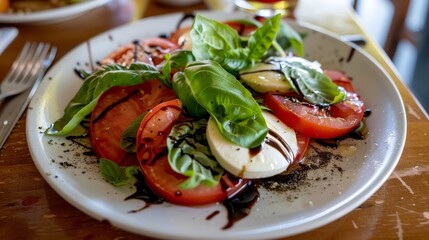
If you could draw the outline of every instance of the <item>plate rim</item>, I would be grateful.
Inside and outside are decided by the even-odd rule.
[[[387,72],[373,57],[363,50],[358,47],[354,46],[349,43],[345,43],[353,47],[371,61],[387,78],[400,105],[401,119],[397,120],[402,124],[402,130],[398,135],[404,136],[400,140],[399,146],[394,163],[380,172],[374,177],[373,182],[367,183],[367,185],[374,185],[370,189],[369,186],[363,187],[359,191],[348,197],[354,200],[343,204],[326,214],[322,213],[318,214],[311,220],[306,222],[305,226],[300,225],[293,230],[292,233],[285,233],[283,228],[268,232],[270,237],[279,237],[290,236],[313,230],[332,222],[350,213],[353,210],[346,211],[342,208],[350,209],[354,209],[366,201],[383,185],[394,170],[402,155],[406,140],[407,122],[404,103],[397,87],[391,77]],[[43,169],[39,162],[35,159],[36,151],[30,142],[33,137],[40,140],[40,138],[36,133],[34,137],[28,126],[27,128],[27,138],[31,155],[35,164],[45,179],[49,184],[65,200],[86,214],[101,221],[100,214],[85,207],[85,205],[70,199],[65,192],[58,188],[52,179],[44,175]],[[137,234],[163,238],[176,237],[175,235],[162,233],[154,231],[140,230],[133,228],[126,224],[122,224],[119,222],[110,222],[112,225]],[[131,23],[108,30],[81,43],[76,48],[90,40],[97,38],[108,33],[131,25],[138,24],[142,21],[150,19],[162,18],[175,15],[180,15],[184,13],[174,13],[150,17],[142,19],[136,22]],[[315,28],[313,24],[309,24],[298,21],[295,21],[296,24],[309,29],[323,34],[342,42],[344,42],[337,36],[328,31],[324,31],[323,29]],[[258,234],[250,235],[233,235],[234,239],[257,239],[268,236],[265,231]],[[179,236],[188,239],[198,239],[202,236]],[[35,112],[30,112],[27,116],[27,124]],[[197,12],[221,14],[222,13],[211,11],[199,11]],[[58,62],[67,57],[73,50],[64,55]],[[318,215],[322,215],[325,220],[321,221]],[[223,13],[228,15],[231,13]]]
[[[83,2],[69,5],[57,8],[39,11],[33,13],[17,14],[0,14],[0,23],[10,23],[15,24],[32,23],[36,23],[61,21],[69,19],[75,17],[88,11],[94,8],[101,6],[112,0],[91,0]]]

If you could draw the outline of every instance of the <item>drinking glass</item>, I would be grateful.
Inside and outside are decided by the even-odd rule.
[[[246,12],[254,14],[261,17],[271,17],[279,13],[285,16],[293,17],[293,12],[297,4],[298,0],[235,0],[234,2],[238,9]]]

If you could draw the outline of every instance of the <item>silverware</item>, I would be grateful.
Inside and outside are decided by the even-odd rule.
[[[33,86],[23,92],[12,98],[6,98],[2,105],[0,109],[0,149],[7,139],[18,120],[27,107],[30,101],[37,89],[47,69],[51,64],[55,56],[56,52],[56,47],[51,47],[48,54],[44,57],[40,68],[30,81],[34,82]]]
[[[12,65],[11,69],[4,79],[1,83],[0,88],[0,100],[10,96],[15,95],[24,91],[31,87],[34,83],[43,68],[43,64],[50,48],[50,45],[45,43],[33,43],[27,42],[24,46],[21,52],[17,58]]]

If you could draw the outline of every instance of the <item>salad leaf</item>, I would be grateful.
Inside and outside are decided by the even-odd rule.
[[[209,61],[197,61],[190,64],[184,70],[184,80],[190,89],[190,92],[197,102],[214,118],[221,133],[225,138],[241,146],[250,148],[258,146],[263,142],[268,131],[266,123],[259,106],[250,93],[234,76],[230,74],[217,63],[218,62]]]
[[[254,32],[250,37],[248,43],[249,53],[248,58],[252,61],[256,61],[263,57],[271,46],[276,37],[278,31],[280,26],[281,15],[279,13],[273,17],[265,21],[265,23]]]
[[[173,51],[175,52],[165,54],[165,60],[162,64],[162,79],[160,79],[166,87],[172,88],[171,79],[170,81],[171,76],[172,68],[177,68],[175,69],[181,70],[190,62],[195,61],[195,58],[190,50],[179,50],[177,51]]]
[[[214,20],[205,18],[200,15],[196,16],[190,32],[192,41],[192,52],[197,60],[210,60],[218,62],[222,67],[232,74],[237,75],[240,70],[245,68],[265,55],[275,39],[280,26],[281,15],[279,14],[264,22],[249,38],[247,47],[242,47],[241,43],[241,39],[238,32],[227,25]]]
[[[247,50],[241,47],[240,38],[236,30],[233,29],[227,25],[214,20],[208,19],[198,14],[197,14],[194,20],[190,33],[192,41],[192,52],[196,59],[197,60],[212,60],[221,64],[227,71],[236,72],[249,64]]]
[[[291,47],[294,49],[297,55],[302,57],[304,54],[304,48],[302,36],[286,23],[282,23],[280,26],[277,36],[276,40],[280,46],[284,49]]]
[[[137,172],[137,167],[130,166],[128,167],[122,168],[114,162],[110,160],[103,158],[101,158],[99,162],[99,166],[100,172],[103,178],[108,182],[115,186],[122,186],[130,184],[132,179],[134,178],[133,176],[138,173]]]
[[[189,85],[183,72],[178,72],[174,75],[173,80],[173,90],[183,104],[185,110],[187,114],[188,114],[192,117],[199,118],[208,116],[208,112],[197,102],[195,98],[192,94],[191,89]]]
[[[161,73],[153,66],[143,63],[133,63],[128,68],[116,64],[104,66],[85,79],[82,86],[65,108],[63,116],[48,128],[45,133],[51,135],[65,135],[70,134],[76,129],[81,130],[78,132],[85,131],[83,128],[79,127],[79,123],[91,113],[97,102],[99,96],[105,91],[111,87],[116,86],[126,86],[138,84],[151,79],[162,79],[163,77]]]
[[[121,148],[126,151],[129,152],[136,152],[136,144],[137,134],[140,124],[147,112],[138,117],[130,123],[130,124],[124,131],[121,136],[120,143]]]
[[[197,121],[190,121],[178,123],[173,127],[167,140],[168,154],[168,160],[172,169],[176,172],[188,177],[179,187],[185,189],[194,188],[201,184],[204,184],[208,186],[216,186],[224,172],[224,170],[211,154],[207,141],[205,131],[206,133],[207,119],[201,119]]]
[[[292,47],[296,54],[302,57],[304,53],[303,37],[305,37],[305,34],[302,34],[295,31],[290,25],[283,21],[280,21],[280,25],[276,36],[272,44],[272,46],[268,51],[267,55],[273,56],[277,53],[284,57],[286,54],[284,50]],[[246,25],[258,27],[258,28],[263,25],[258,21],[250,19],[237,19],[231,21]]]
[[[195,61],[195,58],[191,51],[187,50],[176,50],[169,54],[171,55],[170,59],[171,67],[174,68],[183,68],[189,63]]]
[[[328,76],[321,72],[303,64],[299,62],[287,62],[285,61],[280,63],[281,70],[293,88],[300,94],[309,102],[313,104],[320,105],[325,105],[334,104],[343,101],[346,97],[346,93],[345,89],[336,85],[332,81]]]
[[[170,53],[166,53],[164,57],[165,57],[165,62],[164,67],[163,65],[161,72],[162,70],[162,78],[160,79],[164,85],[169,88],[173,87],[171,85],[170,77],[171,73],[171,64],[170,60],[171,56]]]

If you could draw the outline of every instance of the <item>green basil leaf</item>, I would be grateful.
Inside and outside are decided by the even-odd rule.
[[[171,67],[173,68],[182,69],[189,63],[195,61],[195,58],[191,51],[187,50],[178,50],[171,53],[170,52],[171,58],[170,56]]]
[[[51,127],[47,129],[45,133],[49,135],[64,135],[71,134],[76,129],[80,130],[79,135],[85,130],[79,127],[79,123],[91,113],[97,102],[99,96],[105,91],[111,87],[116,86],[128,86],[138,84],[155,78],[160,79],[163,77],[155,67],[144,63],[133,63],[128,68],[118,65],[107,65],[102,67],[84,80],[83,84],[75,95],[65,108],[63,116],[58,120],[54,122]]]
[[[247,51],[242,48],[240,38],[236,30],[233,29],[227,25],[214,20],[208,19],[198,14],[197,15],[194,20],[190,33],[192,41],[192,52],[196,59],[197,60],[212,60],[220,63],[226,70],[237,74],[239,70],[245,67],[249,64]]]
[[[319,105],[325,105],[334,104],[345,100],[346,96],[346,92],[343,88],[336,85],[332,81],[328,76],[321,72],[315,69],[309,67],[298,62],[282,62],[280,66],[282,71],[289,82],[297,91],[297,92],[303,96],[305,100],[311,103]]]
[[[160,79],[163,84],[169,88],[171,88],[172,87],[170,79],[171,73],[171,64],[170,60],[171,56],[170,53],[166,53],[168,54],[165,54],[165,62],[162,68],[162,76],[164,76]]]
[[[173,90],[183,104],[185,110],[188,115],[192,117],[199,118],[208,116],[208,112],[197,102],[191,92],[190,86],[188,84],[185,78],[185,76],[183,72],[178,72],[174,75],[173,80]]]
[[[249,52],[248,59],[252,61],[256,61],[263,57],[270,47],[275,39],[280,26],[281,16],[282,15],[278,14],[273,17],[265,21],[263,25],[256,30],[250,37],[248,43]]]
[[[302,57],[304,54],[304,47],[303,40],[302,36],[286,23],[284,21],[280,26],[278,34],[276,39],[279,44],[283,49],[287,49],[290,47],[292,47],[297,55]]]
[[[188,177],[179,187],[183,189],[189,189],[194,188],[201,184],[208,186],[216,186],[224,172],[224,170],[215,159],[212,155],[208,146],[205,131],[206,133],[207,119],[202,119],[198,121],[190,121],[178,123],[173,127],[167,140],[168,154],[168,160],[172,169],[176,172]]]
[[[266,123],[259,106],[250,93],[234,76],[230,74],[217,63],[212,61],[199,61],[189,64],[184,71],[185,80],[190,88],[190,92],[198,103],[213,117],[217,124],[222,135],[227,139],[241,146],[249,148],[259,146],[263,141],[268,131]]]
[[[99,159],[99,169],[102,176],[105,180],[115,186],[122,186],[130,184],[132,179],[133,179],[135,174],[137,174],[137,167],[129,166],[130,167],[121,168],[119,165],[112,161],[104,158]]]
[[[129,124],[129,125],[124,131],[121,136],[120,143],[120,147],[124,150],[128,152],[136,152],[136,144],[137,134],[140,124],[147,112],[139,116]]]

